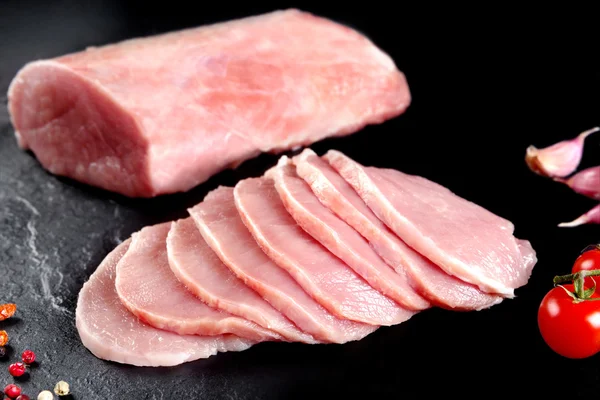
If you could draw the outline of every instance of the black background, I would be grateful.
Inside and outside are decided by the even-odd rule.
[[[559,396],[588,397],[600,394],[600,355],[583,360],[567,360],[549,351],[537,331],[536,311],[555,274],[567,273],[582,247],[600,240],[600,226],[560,229],[555,225],[572,219],[594,206],[594,202],[528,171],[523,159],[528,144],[544,147],[600,124],[600,71],[597,27],[587,11],[569,15],[564,9],[468,8],[427,6],[420,10],[400,2],[391,7],[372,2],[351,4],[261,3],[199,2],[167,1],[159,3],[120,1],[21,1],[0,1],[0,99],[12,78],[24,63],[122,39],[225,20],[293,6],[345,23],[363,32],[392,57],[407,76],[414,103],[404,115],[346,138],[322,141],[312,147],[320,154],[331,148],[339,149],[363,164],[395,168],[429,178],[515,223],[517,236],[530,240],[540,257],[529,284],[517,291],[517,297],[483,312],[459,313],[435,309],[423,312],[400,326],[383,328],[359,342],[338,346],[264,343],[239,354],[226,354],[174,368],[135,368],[97,360],[80,344],[74,324],[74,309],[79,289],[101,260],[116,244],[143,226],[185,215],[185,210],[219,184],[232,185],[241,178],[259,175],[277,159],[268,154],[243,164],[238,170],[224,172],[188,193],[147,200],[131,200],[46,174],[31,155],[17,149],[4,101],[0,113],[0,300],[18,303],[18,317],[1,325],[12,337],[9,357],[0,361],[0,386],[13,381],[5,369],[25,346],[37,350],[40,363],[21,383],[32,397],[61,379],[70,382],[76,399],[264,399],[365,396],[405,398],[458,395],[468,398],[532,393],[553,398]],[[596,164],[600,159],[600,134],[588,139],[582,168]]]

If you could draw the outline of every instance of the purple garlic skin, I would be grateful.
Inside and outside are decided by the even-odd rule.
[[[599,204],[584,214],[572,221],[559,224],[558,227],[575,227],[586,224],[600,224],[600,204]]]
[[[579,165],[582,157],[585,139],[591,134],[595,132],[600,131],[600,127],[596,127],[583,132],[573,139],[562,141],[551,146],[541,149],[531,146],[527,148],[525,160],[529,168],[534,172],[545,177],[556,178],[563,178],[568,176],[575,172]]]
[[[590,198],[600,200],[600,166],[596,166],[580,171],[568,179],[567,180],[557,179],[557,181],[565,183],[575,192]]]

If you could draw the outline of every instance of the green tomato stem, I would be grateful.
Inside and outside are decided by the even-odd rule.
[[[586,290],[584,286],[584,281],[586,277],[600,276],[600,268],[595,270],[586,270],[580,271],[574,274],[565,275],[559,276],[555,276],[553,280],[554,285],[559,285],[563,283],[574,282],[575,294],[578,299],[586,300],[590,298],[593,293],[595,289],[595,281],[593,290]]]

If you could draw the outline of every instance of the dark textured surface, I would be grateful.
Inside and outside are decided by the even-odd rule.
[[[243,177],[259,175],[277,159],[265,155],[219,175],[189,193],[148,200],[131,200],[46,174],[31,154],[18,150],[3,100],[0,112],[0,300],[18,303],[18,317],[0,324],[11,336],[9,356],[0,361],[0,386],[13,381],[6,368],[26,346],[37,352],[40,363],[21,384],[33,399],[39,390],[52,388],[59,379],[70,382],[75,399],[245,399],[314,398],[315,394],[338,398],[355,395],[415,398],[426,395],[478,397],[483,393],[512,396],[519,385],[523,390],[574,397],[597,395],[600,390],[600,355],[579,362],[563,359],[549,351],[537,333],[536,309],[555,274],[568,272],[580,249],[600,239],[599,226],[566,230],[556,229],[556,223],[574,218],[595,203],[529,172],[522,162],[526,145],[546,146],[600,123],[600,70],[595,56],[597,45],[586,47],[585,39],[598,36],[584,30],[585,22],[576,18],[577,28],[567,28],[564,14],[560,20],[527,17],[521,12],[494,13],[500,22],[493,22],[485,12],[476,20],[456,9],[440,18],[405,8],[394,11],[381,7],[314,7],[298,4],[294,5],[346,23],[364,32],[391,55],[407,76],[415,100],[406,115],[343,139],[325,141],[312,147],[319,153],[334,147],[363,163],[421,174],[515,222],[517,235],[531,241],[540,258],[529,285],[517,291],[517,298],[482,312],[462,313],[431,309],[396,327],[383,328],[361,341],[341,346],[312,346],[296,344],[262,344],[240,354],[226,354],[174,368],[149,369],[123,366],[98,360],[81,345],[74,324],[74,309],[79,289],[107,253],[130,234],[145,225],[183,216],[187,207],[201,200],[205,193],[219,184],[232,185]],[[0,99],[20,65],[26,62],[112,41],[283,8],[290,4],[214,5],[195,9],[175,0],[167,7],[135,2],[103,1],[26,1],[0,1]],[[600,136],[589,139],[584,163],[585,167],[600,159]],[[577,385],[552,385],[560,379]]]

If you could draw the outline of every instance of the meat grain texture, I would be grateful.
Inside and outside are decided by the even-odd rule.
[[[143,228],[133,236],[132,242],[127,252],[117,265],[115,286],[122,304],[133,314],[153,327],[181,334],[209,335],[232,334],[255,341],[280,340],[281,336],[254,323],[247,319],[235,316],[225,311],[210,307],[192,294],[175,276],[169,266],[166,239],[171,226],[169,222]]]
[[[221,170],[234,167],[262,152],[276,152],[313,143],[326,137],[348,135],[369,124],[377,124],[400,114],[410,105],[411,97],[405,77],[396,67],[392,59],[361,34],[345,26],[311,14],[292,9],[98,47],[52,59],[31,62],[21,69],[10,86],[8,94],[10,115],[20,147],[31,150],[49,172],[132,197],[147,197],[189,190]]]
[[[207,195],[203,202],[194,207],[190,212],[203,236],[223,262],[242,280],[300,328],[322,342],[341,343],[360,339],[373,332],[377,327],[335,317],[304,291],[291,275],[272,261],[261,249],[243,223],[236,208],[232,188],[220,187]]]
[[[361,339],[383,326],[405,322],[418,312],[434,306],[463,311],[484,309],[514,296],[513,290],[526,284],[537,259],[529,241],[514,238],[510,222],[428,180],[396,171],[364,166],[341,153],[330,151],[323,159],[308,149],[292,159],[284,157],[262,177],[242,180],[233,187],[219,187],[208,194],[202,202],[189,209],[190,218],[146,227],[110,254],[82,290],[77,308],[77,324],[83,342],[97,357],[139,365],[172,365],[212,355],[220,351],[240,350],[260,341],[291,341],[307,343],[343,343]],[[470,235],[481,240],[476,249],[460,224],[468,224]],[[199,336],[177,335],[196,331]],[[484,284],[472,280],[485,276]],[[160,336],[159,345],[154,345],[156,335]]]
[[[209,336],[183,335],[156,329],[140,321],[123,306],[119,299],[115,286],[116,265],[126,252],[130,244],[128,239],[112,251],[84,285],[79,295],[76,313],[76,325],[83,344],[97,357],[111,361],[138,366],[171,366],[195,360],[210,357],[218,352],[246,350],[255,342],[230,335]]]
[[[309,343],[316,342],[312,336],[301,331],[289,320],[274,308],[257,293],[246,285],[242,280],[238,279],[232,271],[225,266],[205,241],[191,218],[187,218],[173,223],[167,237],[167,248],[170,267],[175,276],[187,287],[189,291],[211,307],[222,310],[254,322],[265,328],[275,331],[288,340]]]
[[[310,149],[306,149],[293,159],[298,173],[310,186],[316,197],[325,205],[367,239],[375,251],[400,275],[404,276],[414,288],[436,306],[454,310],[478,310],[487,308],[502,301],[503,297],[480,291],[477,287],[448,274],[428,259],[410,247],[390,230],[369,208],[349,184],[326,162]]]

